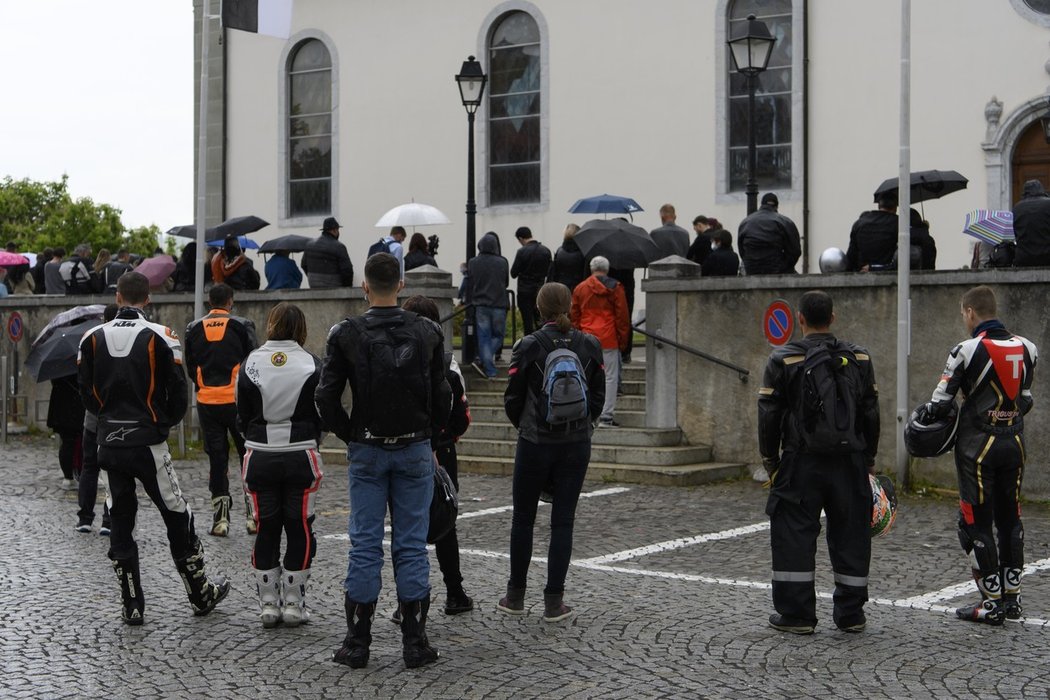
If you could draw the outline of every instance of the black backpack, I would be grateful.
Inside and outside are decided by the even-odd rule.
[[[390,242],[384,237],[372,245],[368,250],[367,257],[369,258],[378,253],[390,253],[391,251]]]
[[[365,427],[372,438],[389,438],[430,432],[431,387],[429,372],[429,359],[426,355],[423,342],[418,332],[413,329],[410,320],[417,318],[410,311],[391,317],[364,316],[347,319],[359,333],[356,362],[357,394],[354,399],[361,404],[354,409],[362,412]]]
[[[807,350],[803,364],[797,404],[794,414],[802,451],[814,454],[843,454],[862,451],[865,446],[864,438],[858,430],[858,409],[861,391],[860,386],[862,380],[856,356],[850,347],[844,343],[837,341],[833,343],[815,345]]]

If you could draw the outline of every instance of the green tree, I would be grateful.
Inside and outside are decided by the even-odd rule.
[[[156,225],[126,229],[121,219],[121,210],[108,204],[98,203],[87,197],[74,199],[68,192],[68,177],[64,175],[58,182],[39,182],[28,179],[15,180],[8,176],[0,182],[0,245],[13,240],[20,251],[40,252],[46,247],[63,246],[70,252],[78,243],[88,243],[94,252],[105,247],[112,252],[127,246],[132,253],[150,255],[156,249],[159,230]]]

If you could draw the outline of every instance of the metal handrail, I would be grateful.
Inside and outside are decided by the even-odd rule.
[[[460,314],[465,312],[469,308],[473,306],[472,302],[456,308],[449,314],[439,319],[439,325],[442,325]]]
[[[748,383],[750,373],[748,369],[742,367],[721,359],[697,349],[681,344],[673,340],[645,330],[638,326],[646,322],[644,318],[632,326],[633,329],[647,337],[651,338],[658,343],[663,343],[684,351],[716,364],[736,371],[741,382]]]

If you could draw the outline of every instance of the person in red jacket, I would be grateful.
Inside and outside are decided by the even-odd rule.
[[[574,327],[597,337],[602,346],[605,375],[605,401],[598,423],[599,427],[615,427],[619,424],[613,418],[619,382],[621,352],[626,351],[630,334],[629,316],[625,290],[619,282],[608,275],[610,264],[605,257],[597,256],[590,261],[591,275],[577,286],[572,295],[571,318]]]

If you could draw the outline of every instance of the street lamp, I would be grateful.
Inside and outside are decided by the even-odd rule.
[[[747,21],[737,26],[728,42],[737,72],[742,73],[747,77],[748,87],[748,177],[745,189],[747,200],[747,214],[754,213],[757,209],[757,200],[758,190],[755,176],[757,167],[756,140],[754,119],[755,87],[758,74],[766,70],[775,41],[764,22],[758,21],[754,14],[747,16]]]
[[[475,114],[481,103],[487,79],[480,63],[476,61],[474,56],[469,56],[467,61],[463,62],[460,72],[455,78],[460,92],[462,103],[467,113],[468,123],[468,160],[466,216],[466,260],[469,261],[474,255],[476,244],[476,211],[474,163],[475,159],[474,144],[474,130]]]

